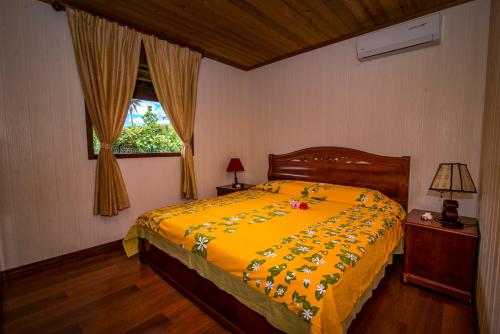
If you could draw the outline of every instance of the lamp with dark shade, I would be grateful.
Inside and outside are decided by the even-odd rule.
[[[228,165],[227,170],[227,172],[234,172],[234,180],[233,187],[235,187],[238,185],[237,174],[235,173],[239,172],[244,171],[244,168],[239,158],[231,158]]]
[[[439,166],[435,176],[429,189],[439,191],[441,195],[445,192],[450,192],[450,200],[443,200],[443,207],[441,216],[434,218],[438,221],[447,224],[458,226],[463,226],[459,219],[457,208],[459,207],[457,201],[452,199],[453,192],[464,193],[477,193],[475,186],[466,164],[456,163],[441,163]]]

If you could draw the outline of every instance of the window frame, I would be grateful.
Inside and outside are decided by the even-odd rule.
[[[159,102],[150,78],[144,48],[145,47],[141,46],[141,51],[139,68],[133,95],[134,98],[151,101]],[[157,152],[155,153],[117,153],[113,155],[118,159],[133,158],[143,158],[166,157],[180,157],[182,152]],[[88,158],[90,160],[96,160],[99,155],[94,153],[93,140],[93,127],[91,123],[86,104],[85,105],[85,114]],[[193,156],[194,154],[194,135],[191,143],[193,150]]]
[[[154,153],[115,153],[114,155],[117,159],[136,158],[143,158],[166,157],[178,157],[182,156],[180,152],[158,152]],[[96,160],[99,155],[94,153],[93,140],[93,134],[92,132],[93,128],[86,108],[85,107],[86,130],[87,142],[88,160]],[[194,138],[193,136],[192,144],[193,146]],[[194,145],[193,150],[194,152]]]

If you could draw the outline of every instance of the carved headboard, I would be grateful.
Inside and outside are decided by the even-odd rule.
[[[275,180],[286,179],[329,183],[374,189],[383,193],[399,203],[407,210],[408,206],[408,192],[410,156],[396,157],[382,156],[348,148],[336,147],[312,147],[285,154],[278,155],[270,154],[269,161],[268,180]]]

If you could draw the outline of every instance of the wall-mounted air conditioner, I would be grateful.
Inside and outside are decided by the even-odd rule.
[[[365,60],[382,55],[405,51],[417,47],[421,47],[438,44],[440,39],[441,21],[441,15],[438,13],[409,21],[360,36],[357,40],[357,55],[359,60]]]

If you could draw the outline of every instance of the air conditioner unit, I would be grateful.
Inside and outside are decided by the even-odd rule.
[[[438,13],[432,15],[426,16],[366,34],[357,39],[357,55],[359,60],[366,60],[378,56],[388,54],[397,53],[418,47],[423,47],[429,45],[434,45],[439,43],[441,26],[441,15]]]

